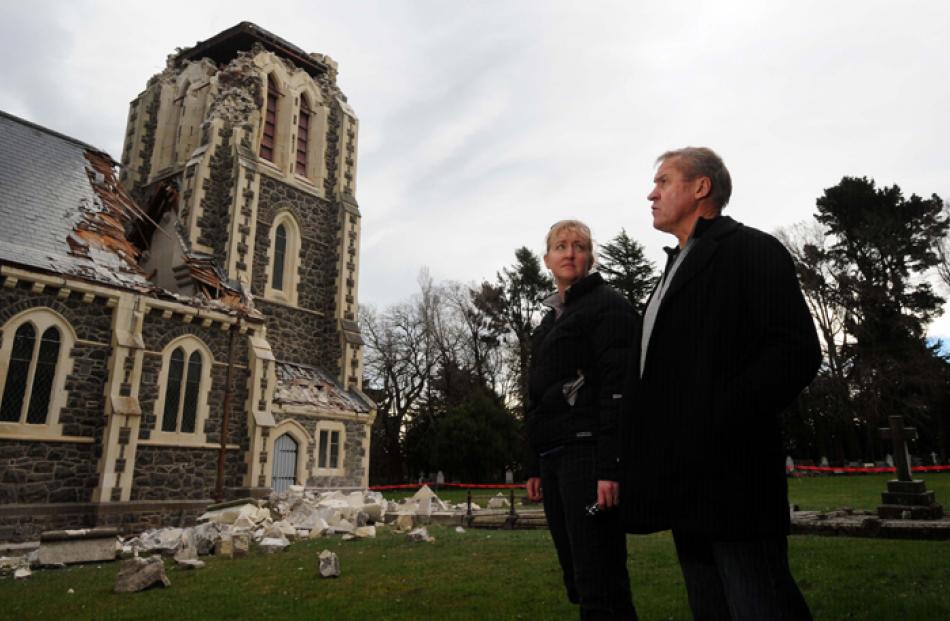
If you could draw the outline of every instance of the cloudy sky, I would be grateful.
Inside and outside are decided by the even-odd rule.
[[[735,190],[727,214],[768,232],[812,217],[816,197],[847,174],[873,177],[879,184],[899,184],[906,193],[950,195],[950,2],[800,1],[784,2],[461,1],[153,2],[35,1],[4,4],[0,32],[0,109],[101,147],[119,159],[128,103],[163,66],[167,55],[247,19],[310,51],[327,53],[339,62],[341,85],[361,120],[358,198],[364,217],[360,301],[385,306],[414,292],[418,271],[426,265],[436,280],[478,281],[512,262],[514,248],[525,244],[540,253],[548,224],[568,216],[587,220],[598,239],[608,240],[625,227],[657,261],[671,239],[651,230],[648,201],[655,157],[666,149],[688,145],[710,145],[722,155],[733,175]],[[950,336],[950,317],[935,323],[931,333]]]

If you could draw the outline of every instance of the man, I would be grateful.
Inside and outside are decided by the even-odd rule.
[[[711,149],[690,147],[661,154],[653,191],[646,197],[651,201],[654,227],[677,237],[677,248],[670,249],[665,274],[647,304],[642,332],[638,384],[627,414],[626,480],[621,487],[625,523],[630,533],[672,529],[694,619],[811,619],[809,610],[789,571],[787,556],[789,517],[780,414],[813,378],[821,361],[816,332],[799,288],[791,258],[777,239],[720,214],[731,196],[731,178],[721,159]]]

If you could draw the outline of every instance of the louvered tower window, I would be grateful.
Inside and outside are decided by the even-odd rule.
[[[309,131],[311,112],[305,98],[301,98],[301,105],[298,120],[298,126],[296,152],[296,161],[295,165],[297,174],[306,176],[307,172]]]
[[[278,100],[279,94],[273,78],[269,76],[267,85],[266,106],[264,118],[264,125],[260,148],[260,156],[265,159],[272,162],[275,161],[274,152],[276,147],[277,117]]]

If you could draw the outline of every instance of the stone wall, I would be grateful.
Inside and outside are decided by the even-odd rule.
[[[230,144],[233,131],[230,125],[225,125],[219,132],[221,142],[216,148],[211,158],[209,176],[204,182],[204,193],[201,203],[202,211],[197,223],[200,230],[198,242],[211,248],[214,256],[220,265],[226,265],[228,235],[230,227],[232,192],[236,191],[235,184],[234,147]]]
[[[213,498],[215,491],[218,449],[162,446],[139,446],[137,450],[134,476],[131,496],[132,500],[201,500]],[[232,489],[241,487],[246,466],[242,451],[230,450],[226,452],[224,487]]]
[[[258,308],[267,316],[268,338],[278,359],[320,367],[335,376],[339,376],[340,344],[335,318],[336,278],[338,259],[337,237],[338,231],[338,206],[266,176],[261,176],[253,269],[252,289]],[[300,226],[301,239],[297,301],[299,309],[282,304],[270,303],[263,298],[268,261],[270,228],[277,213],[285,209],[292,213]],[[321,314],[309,313],[299,308],[314,311]]]
[[[69,503],[0,505],[0,541],[37,541],[43,531],[100,527],[115,527],[124,535],[133,535],[148,529],[163,526],[193,526],[208,505],[207,501],[153,501],[149,502],[120,502],[103,504],[91,503]]]
[[[19,441],[4,438],[0,443],[0,504],[31,503],[88,502],[98,482],[97,463],[99,450],[98,445],[60,442]]]
[[[270,303],[265,300],[257,300],[256,304],[259,311],[266,317],[267,337],[277,360],[313,366],[320,368],[333,377],[340,378],[340,349],[339,336],[333,323],[324,317],[277,303]]]

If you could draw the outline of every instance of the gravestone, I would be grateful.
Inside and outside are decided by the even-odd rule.
[[[943,515],[943,507],[935,502],[935,492],[927,490],[923,480],[913,480],[909,454],[907,448],[907,440],[916,438],[916,428],[904,427],[902,416],[889,416],[889,427],[880,429],[882,437],[891,440],[894,452],[894,460],[897,478],[887,482],[887,491],[882,493],[882,503],[877,510],[878,516],[883,519],[940,519]]]
[[[885,461],[887,465],[887,467],[891,467],[891,468],[895,467],[894,460],[891,454],[889,453],[885,456]]]
[[[512,470],[508,469],[505,472],[505,484],[508,485],[512,485],[514,481],[514,474]]]
[[[435,480],[437,486],[443,486],[445,482],[445,479],[444,474],[441,470],[437,472]]]
[[[822,456],[820,460],[820,466],[823,467],[829,467],[829,461],[827,457],[823,456]]]
[[[791,456],[787,456],[786,459],[786,471],[793,471],[795,466],[794,460]]]

